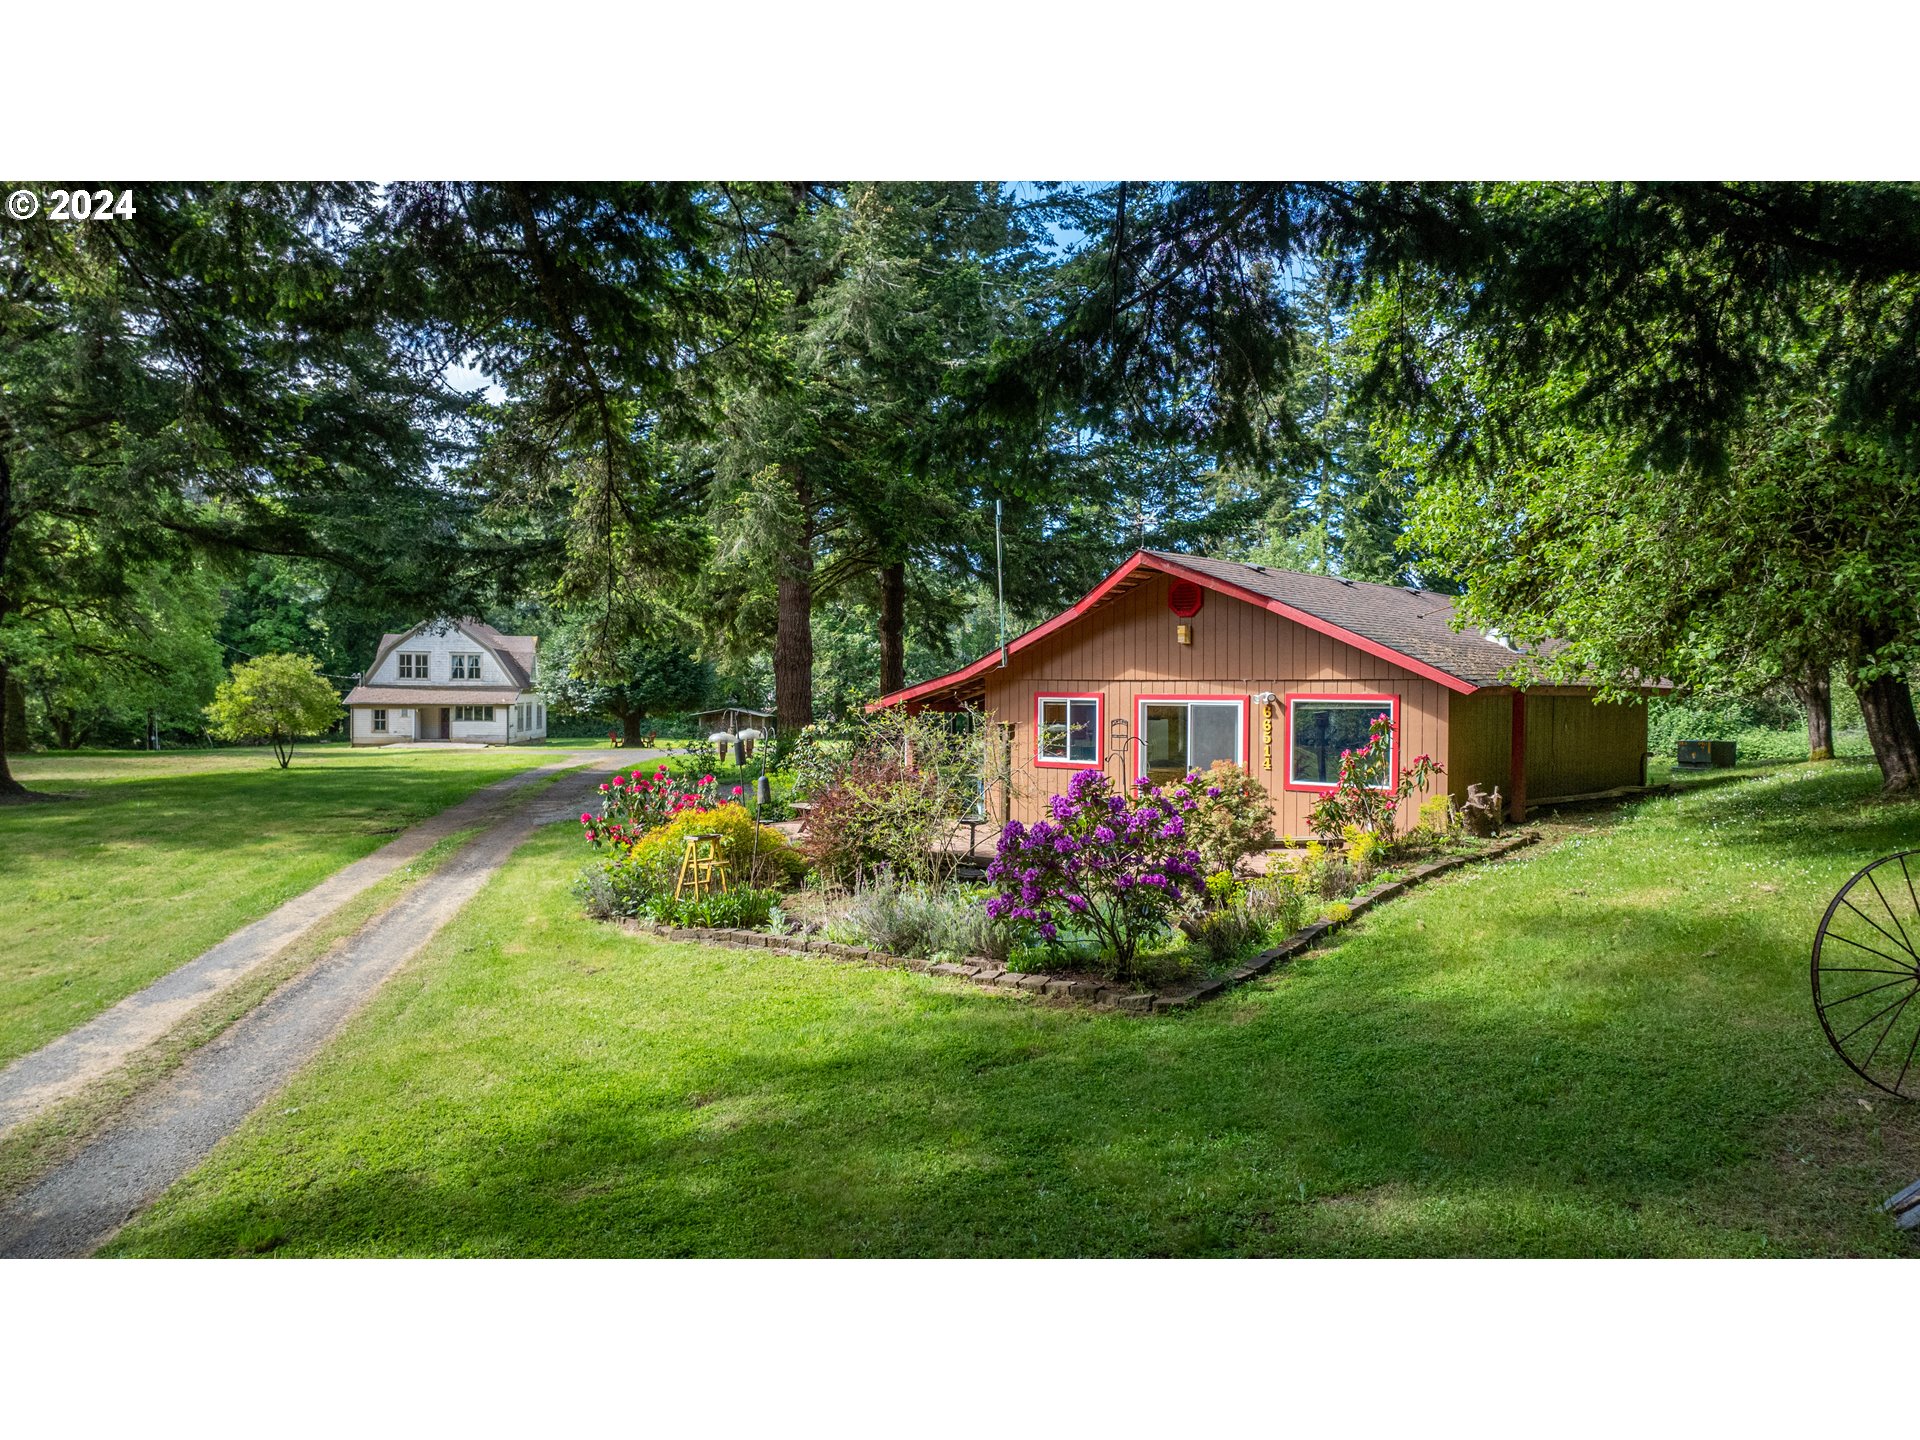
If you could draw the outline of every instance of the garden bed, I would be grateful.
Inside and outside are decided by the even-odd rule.
[[[796,936],[740,929],[674,927],[629,919],[622,923],[631,930],[665,938],[770,950],[792,954],[811,954],[964,979],[986,988],[1135,1015],[1160,1014],[1190,1007],[1271,970],[1277,964],[1313,947],[1326,935],[1354,921],[1370,909],[1431,878],[1473,863],[1498,859],[1538,840],[1537,832],[1520,830],[1471,853],[1456,853],[1423,863],[1346,901],[1345,919],[1320,919],[1295,931],[1279,944],[1260,951],[1226,973],[1153,991],[1084,975],[1011,970],[1004,964],[978,956],[948,962],[894,955],[870,948],[830,942],[814,936]]]

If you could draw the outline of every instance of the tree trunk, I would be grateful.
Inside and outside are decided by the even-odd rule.
[[[53,722],[56,742],[61,749],[72,750],[79,748],[80,738],[76,712],[70,708],[62,711],[48,711]]]
[[[778,577],[774,666],[776,721],[783,741],[791,741],[813,719],[812,692],[813,645],[811,623],[814,560],[812,547],[813,521],[811,488],[804,478],[796,478],[795,489],[803,521],[792,547],[782,560]]]
[[[0,753],[25,753],[29,750],[24,686],[10,675],[6,666],[0,662],[0,691],[4,691],[4,713],[0,715]]]
[[[894,562],[882,567],[879,573],[880,583],[880,690],[883,696],[905,688],[905,562]]]
[[[7,758],[9,752],[25,751],[26,745],[24,696],[18,681],[13,679],[5,663],[0,661],[0,691],[4,691],[5,703],[0,706],[0,797],[26,794],[26,790],[11,774]]]
[[[1803,677],[1793,682],[1792,689],[1805,710],[1809,745],[1809,759],[1826,760],[1833,758],[1833,728],[1831,702],[1831,679],[1827,671],[1818,666],[1810,666]]]
[[[26,749],[24,701],[18,681],[12,678],[9,667],[0,661],[0,774],[0,797],[22,796],[29,792],[12,776],[6,756],[11,751]],[[0,414],[0,620],[7,618],[13,607],[7,603],[5,585],[13,535],[17,524],[13,502],[11,459],[12,427],[4,416]]]
[[[1882,795],[1910,795],[1920,789],[1920,722],[1916,718],[1910,687],[1903,679],[1891,675],[1866,683],[1855,682],[1854,687],[1872,746],[1883,775]]]
[[[621,712],[619,716],[624,748],[637,748],[641,738],[641,721],[645,718],[642,713],[634,711]]]

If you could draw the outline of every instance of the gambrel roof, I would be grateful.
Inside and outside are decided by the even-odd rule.
[[[521,692],[533,689],[537,640],[536,636],[508,635],[475,619],[465,619],[424,621],[404,632],[391,632],[383,635],[374,658],[364,675],[375,675],[389,654],[411,637],[434,624],[458,629],[495,657],[512,689],[448,686],[444,683],[410,685],[404,682],[377,686],[358,685],[344,698],[343,705],[404,705],[422,703],[511,704]]]

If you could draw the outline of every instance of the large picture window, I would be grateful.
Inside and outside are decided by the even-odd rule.
[[[1373,719],[1384,714],[1397,722],[1397,699],[1391,696],[1295,696],[1287,698],[1288,728],[1288,787],[1299,789],[1331,789],[1338,783],[1342,752],[1360,749],[1370,741]],[[1365,777],[1373,788],[1391,788],[1397,772],[1397,736],[1392,753],[1375,757]]]
[[[1206,770],[1216,760],[1244,765],[1246,699],[1239,697],[1147,697],[1141,697],[1137,705],[1138,749],[1137,776],[1160,783],[1178,779],[1190,769]]]
[[[495,718],[493,705],[479,706],[466,705],[454,707],[454,719],[463,722],[492,722]]]
[[[1036,696],[1036,764],[1047,766],[1093,767],[1100,765],[1101,697],[1094,695],[1043,695]]]

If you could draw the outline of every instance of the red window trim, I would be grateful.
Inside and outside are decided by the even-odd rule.
[[[1398,785],[1399,774],[1401,697],[1396,694],[1349,692],[1340,693],[1290,692],[1283,696],[1285,711],[1282,783],[1286,791],[1326,794],[1338,788],[1334,783],[1296,782],[1291,773],[1293,751],[1294,705],[1296,701],[1388,704],[1394,728],[1389,758],[1389,772],[1386,785],[1368,788],[1391,790]]]
[[[1245,693],[1218,692],[1213,693],[1159,694],[1140,694],[1135,696],[1133,721],[1135,726],[1134,745],[1134,763],[1128,767],[1129,778],[1135,786],[1146,779],[1146,743],[1144,715],[1144,704],[1160,702],[1237,702],[1241,709],[1240,757],[1235,763],[1246,769],[1250,750],[1252,697]]]
[[[1105,719],[1104,694],[1099,692],[1037,692],[1034,698],[1034,740],[1033,763],[1037,768],[1098,769],[1103,768],[1103,736]],[[1092,700],[1096,705],[1095,734],[1095,758],[1088,761],[1042,758],[1040,751],[1042,702],[1048,700]]]

